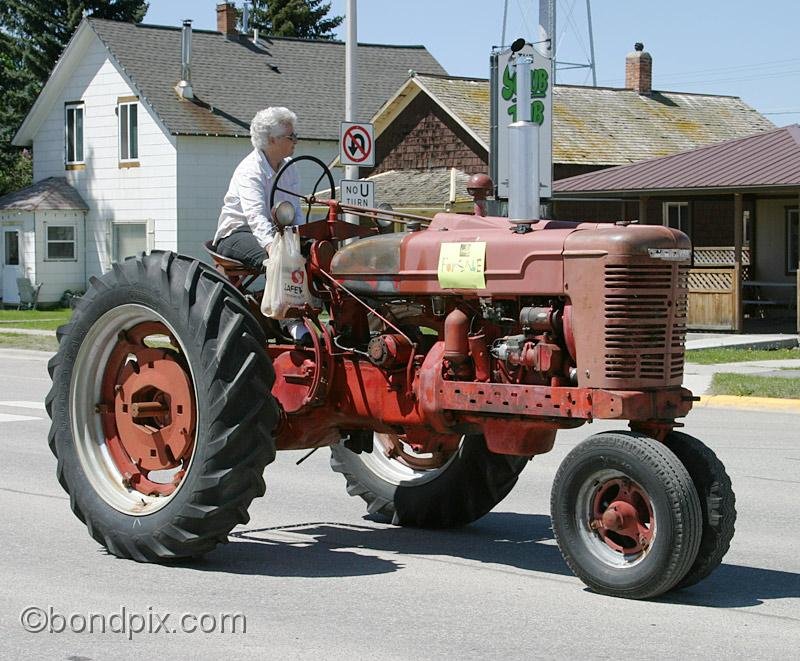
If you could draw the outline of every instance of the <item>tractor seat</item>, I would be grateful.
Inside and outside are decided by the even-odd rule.
[[[264,268],[255,268],[248,266],[240,261],[220,254],[214,251],[212,241],[207,241],[203,243],[205,249],[210,255],[214,263],[216,270],[225,277],[237,288],[244,290],[255,281],[258,277],[264,273]]]
[[[240,278],[250,276],[257,276],[263,273],[263,268],[257,269],[246,265],[240,261],[230,257],[224,256],[216,252],[213,248],[213,241],[209,240],[204,243],[204,249],[209,253],[213,260],[218,271],[229,277]]]

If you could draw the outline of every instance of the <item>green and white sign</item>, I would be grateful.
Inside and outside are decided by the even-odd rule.
[[[518,120],[518,89],[516,71],[510,48],[492,55],[493,63],[492,76],[491,97],[493,125],[491,135],[491,150],[492,176],[498,189],[498,198],[508,199],[508,125]],[[526,45],[516,56],[530,56],[533,60],[530,69],[530,78],[526,99],[531,105],[530,120],[539,125],[539,164],[540,198],[550,198],[552,190],[552,61],[530,45]]]

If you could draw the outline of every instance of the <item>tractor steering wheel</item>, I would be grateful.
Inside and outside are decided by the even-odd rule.
[[[306,215],[306,223],[308,223],[312,206],[316,201],[316,197],[317,190],[324,177],[327,177],[330,193],[330,199],[335,199],[335,186],[333,177],[331,172],[324,162],[314,156],[308,155],[301,155],[290,160],[283,165],[276,174],[270,195],[269,204],[269,210],[274,208],[276,190],[295,196],[307,204]],[[311,194],[307,196],[302,195],[296,191],[292,191],[279,186],[281,178],[287,169],[300,161],[311,161],[320,167],[322,171],[320,176],[315,183]]]

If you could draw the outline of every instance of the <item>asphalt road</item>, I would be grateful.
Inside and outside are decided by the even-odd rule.
[[[598,423],[561,434],[552,453],[536,458],[525,470],[515,491],[490,514],[464,530],[437,532],[393,528],[364,518],[362,500],[346,496],[343,478],[328,468],[328,450],[320,450],[298,468],[294,463],[302,453],[281,453],[266,472],[268,495],[252,504],[250,524],[236,529],[229,542],[202,560],[171,566],[144,565],[115,558],[100,548],[70,511],[68,500],[55,478],[55,461],[46,444],[48,422],[42,403],[49,384],[44,355],[0,349],[0,497],[3,535],[0,551],[0,659],[255,658],[349,658],[354,659],[587,657],[592,658],[794,658],[800,645],[800,493],[799,415],[708,409],[692,412],[685,429],[713,446],[731,473],[738,500],[737,532],[725,563],[708,579],[695,587],[648,602],[625,601],[592,594],[570,573],[553,542],[548,513],[551,480],[561,458],[581,439],[612,426]],[[26,615],[29,627],[43,621],[44,632],[28,633],[20,622],[22,612],[31,608]],[[236,615],[224,632],[204,633]]]

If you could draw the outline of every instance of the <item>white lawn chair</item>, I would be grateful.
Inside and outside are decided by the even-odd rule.
[[[17,281],[19,296],[18,310],[25,309],[35,310],[37,305],[39,293],[42,286],[41,283],[33,285],[28,277],[19,277]]]

